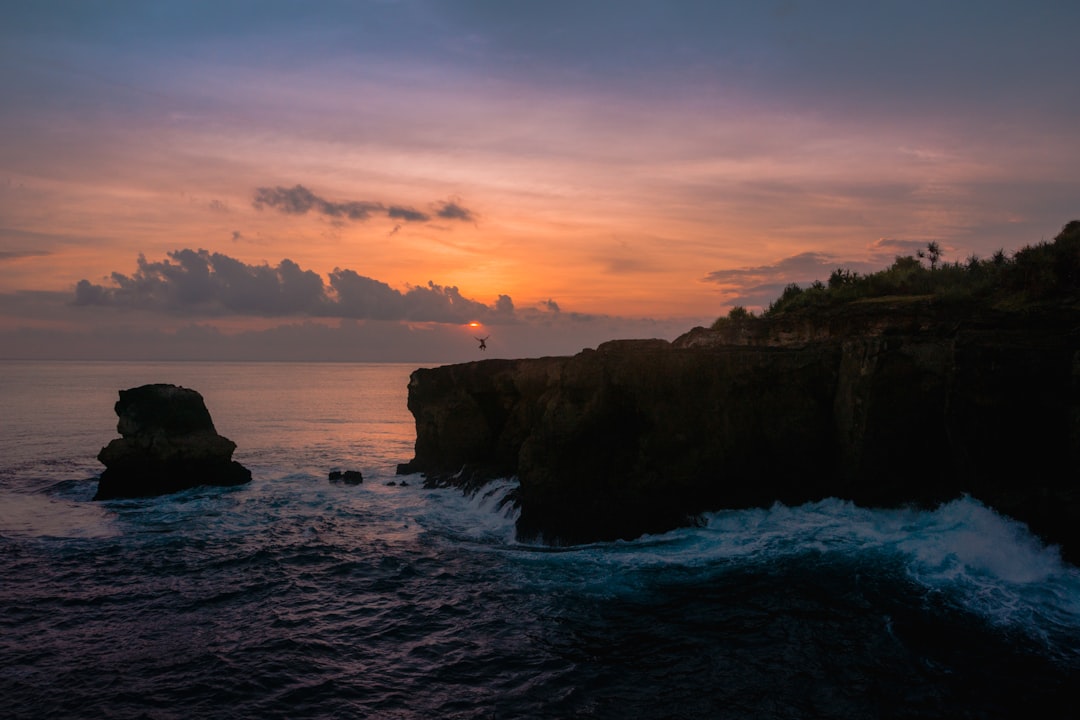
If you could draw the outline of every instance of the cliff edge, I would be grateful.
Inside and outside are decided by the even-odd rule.
[[[414,371],[410,377],[408,405],[416,420],[415,458],[398,471],[425,473],[428,483],[474,488],[491,478],[518,476],[519,537],[569,543],[625,538],[670,529],[707,510],[800,503],[833,496],[869,506],[932,505],[965,493],[1027,524],[1074,562],[1080,561],[1080,329],[1075,312],[1048,311],[963,319],[928,302],[914,311],[854,319],[839,331],[827,325],[733,341],[723,332],[697,328],[672,343],[660,340],[616,341],[567,357],[482,361]]]

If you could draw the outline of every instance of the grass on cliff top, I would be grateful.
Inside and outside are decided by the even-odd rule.
[[[838,308],[846,305],[875,303],[908,304],[931,301],[1010,311],[1019,311],[1056,304],[1080,303],[1080,219],[1067,223],[1054,241],[1023,247],[1009,258],[1002,249],[986,260],[973,256],[962,262],[943,262],[940,247],[933,242],[915,256],[898,256],[890,267],[874,273],[862,274],[843,268],[833,271],[826,284],[818,280],[805,288],[793,283],[760,316],[769,319],[811,311]],[[758,317],[741,306],[737,306],[713,324],[713,330]]]

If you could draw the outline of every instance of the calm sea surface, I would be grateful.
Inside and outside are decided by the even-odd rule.
[[[621,542],[558,549],[515,542],[513,512],[499,507],[513,480],[495,483],[479,496],[422,488],[419,477],[395,477],[395,465],[411,458],[415,427],[405,404],[410,364],[0,363],[0,718],[967,718],[1080,716],[1080,573],[1018,524],[966,499],[930,511],[861,509],[833,499],[804,506],[711,513],[697,527]],[[253,471],[254,482],[238,488],[199,489],[152,499],[94,502],[99,449],[116,436],[116,391],[150,382],[176,383],[202,392],[218,431],[239,445],[235,457]],[[331,485],[326,474],[335,469],[363,471],[361,487]]]

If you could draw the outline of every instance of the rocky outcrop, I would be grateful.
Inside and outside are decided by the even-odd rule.
[[[473,487],[493,477],[518,475],[519,535],[569,543],[628,537],[678,526],[705,510],[803,502],[833,496],[867,505],[932,504],[967,493],[1031,526],[1074,561],[1080,558],[1080,331],[1075,314],[1052,313],[962,320],[928,305],[916,317],[861,319],[838,334],[808,325],[767,341],[735,343],[699,328],[672,343],[656,340],[611,342],[571,357],[485,361],[414,371],[409,384],[409,403],[417,428],[415,458],[398,470],[426,473],[428,483]]]
[[[101,476],[95,500],[160,495],[202,485],[232,486],[245,483],[251,480],[251,472],[232,459],[236,444],[217,433],[201,395],[194,390],[167,384],[153,384],[120,391],[115,410],[119,418],[117,428],[122,437],[113,440],[99,452],[98,459],[107,467]]]
[[[363,477],[361,471],[351,470],[342,471],[338,470],[334,470],[329,473],[328,479],[331,484],[341,484],[355,486],[363,483]]]

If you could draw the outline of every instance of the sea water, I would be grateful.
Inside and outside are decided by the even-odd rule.
[[[0,370],[0,718],[659,718],[1076,717],[1080,656],[1080,573],[1020,524],[964,497],[933,510],[865,509],[832,498],[802,506],[713,511],[690,527],[628,541],[558,548],[515,541],[510,477],[470,497],[451,489],[424,489],[418,476],[395,476],[395,465],[411,458],[415,427],[405,405],[410,365],[234,363],[6,363]],[[94,502],[99,449],[115,436],[117,390],[152,382],[180,384],[202,392],[218,431],[238,444],[235,458],[254,472],[251,484],[232,488],[199,488],[159,498]],[[361,470],[362,486],[331,485],[330,470]]]

